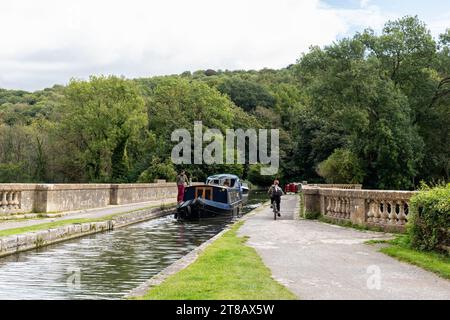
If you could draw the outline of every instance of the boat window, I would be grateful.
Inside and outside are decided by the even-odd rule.
[[[212,200],[213,198],[213,187],[196,187],[195,190],[195,199],[200,198]]]

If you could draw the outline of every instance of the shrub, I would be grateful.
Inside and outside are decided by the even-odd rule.
[[[449,184],[431,188],[424,186],[421,191],[412,197],[410,201],[410,211],[411,217],[408,226],[408,232],[410,236],[411,245],[415,248],[420,250],[429,251],[433,250],[438,251],[442,251],[450,246],[450,182]]]
[[[260,171],[262,166],[261,164],[253,164],[255,165],[250,165],[247,178],[253,184],[261,187],[265,187],[269,188],[269,187],[273,182],[276,177],[275,175],[261,175]]]
[[[325,179],[327,183],[362,183],[364,176],[364,171],[363,171],[360,159],[352,152],[346,149],[336,149],[327,159],[319,164],[317,171],[317,173]]]
[[[156,179],[165,179],[168,181],[174,181],[176,177],[177,173],[175,169],[173,164],[169,161],[163,163],[159,162],[159,159],[153,159],[153,160],[149,168],[142,172],[137,182],[144,183],[152,182]]]

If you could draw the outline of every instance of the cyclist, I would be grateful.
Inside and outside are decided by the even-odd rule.
[[[284,193],[282,189],[279,185],[279,181],[280,180],[276,179],[271,186],[268,191],[268,195],[270,196],[271,200],[271,204],[276,206],[278,214],[276,214],[280,217],[281,217],[280,210],[281,195],[285,194]]]

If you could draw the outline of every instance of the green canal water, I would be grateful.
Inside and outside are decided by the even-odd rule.
[[[215,235],[231,222],[231,218],[222,218],[206,219],[196,222],[178,222],[171,215],[109,232],[96,234],[31,251],[20,253],[0,259],[0,299],[120,299],[131,290]],[[257,207],[267,199],[264,193],[252,192],[249,197],[249,201],[244,209],[244,214]]]

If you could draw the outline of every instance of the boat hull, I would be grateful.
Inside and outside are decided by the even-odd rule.
[[[239,215],[241,210],[242,204],[237,202],[235,205],[223,204],[218,204],[211,201],[205,200],[200,198],[183,202],[177,209],[175,214],[175,218],[183,220],[196,220],[204,218],[208,218],[220,216],[235,216]]]
[[[186,187],[182,202],[177,208],[175,215],[177,219],[189,220],[220,216],[225,215],[239,215],[245,201],[248,197],[248,187],[244,190],[237,178],[228,185],[206,184]]]

